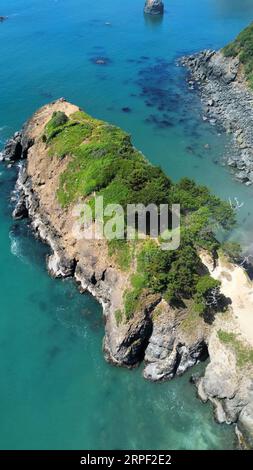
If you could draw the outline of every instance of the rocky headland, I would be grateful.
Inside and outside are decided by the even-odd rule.
[[[241,267],[236,266],[223,257],[220,246],[211,230],[203,230],[210,219],[224,225],[227,230],[234,223],[231,207],[210,194],[208,190],[186,179],[174,185],[160,170],[155,168],[132,146],[129,136],[116,127],[92,118],[70,103],[62,99],[41,108],[7,144],[2,153],[2,160],[19,168],[16,187],[17,201],[13,213],[15,219],[29,217],[35,234],[48,244],[52,251],[47,261],[48,272],[56,278],[73,277],[79,285],[81,292],[89,291],[102,305],[105,323],[105,334],[103,346],[105,359],[118,366],[134,367],[144,360],[144,378],[154,381],[167,380],[182,374],[200,361],[210,358],[203,377],[192,376],[202,401],[210,400],[214,405],[216,419],[220,422],[235,423],[241,447],[252,448],[253,430],[253,325],[251,314],[253,305],[252,284]],[[149,203],[180,202],[182,207],[182,237],[180,249],[174,252],[160,250],[158,241],[147,240],[128,242],[87,239],[76,237],[73,227],[79,216],[74,208],[84,200],[92,203],[95,192],[103,195],[107,202],[120,202],[123,206],[125,201]]]
[[[152,15],[160,15],[164,13],[164,5],[162,1],[163,0],[146,0],[144,8],[144,13]]]
[[[253,182],[253,135],[252,131],[253,121],[253,96],[251,80],[252,66],[251,62],[252,50],[250,55],[248,51],[250,41],[253,34],[253,26],[249,26],[232,44],[220,51],[207,50],[181,59],[181,64],[187,67],[190,72],[189,83],[191,90],[195,83],[200,93],[203,106],[203,119],[209,122],[213,125],[217,125],[233,135],[233,144],[228,155],[225,156],[227,164],[229,165],[236,179],[250,186]]]

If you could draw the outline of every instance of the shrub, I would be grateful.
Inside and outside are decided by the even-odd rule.
[[[217,309],[219,305],[220,297],[220,285],[221,285],[220,281],[216,280],[209,275],[201,276],[196,285],[196,292],[194,296],[194,307],[197,312],[202,315],[206,313],[208,309],[211,311]]]
[[[162,292],[165,290],[168,283],[168,276],[170,269],[174,253],[170,251],[163,251],[156,243],[152,241],[147,241],[144,245],[138,256],[137,261],[138,264],[137,269],[139,273],[143,273],[143,276],[145,276],[145,285],[153,292]]]
[[[166,300],[173,303],[176,302],[181,301],[185,298],[190,298],[193,294],[195,290],[196,283],[198,279],[198,270],[200,262],[195,248],[191,245],[183,245],[176,253],[176,259],[172,263],[171,268],[168,274],[167,281],[167,290],[165,296]]]
[[[120,268],[124,271],[128,270],[130,266],[132,258],[133,252],[133,248],[129,242],[125,240],[121,240],[115,239],[116,240],[112,240],[108,241],[109,256],[113,257]]]
[[[58,111],[56,112],[54,112],[52,118],[50,122],[51,127],[54,128],[61,126],[62,126],[68,122],[68,118],[66,114],[64,112]]]

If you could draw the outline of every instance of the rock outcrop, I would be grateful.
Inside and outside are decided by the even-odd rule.
[[[152,316],[153,324],[152,334],[145,352],[145,359],[144,377],[149,380],[156,381],[167,380],[171,379],[176,375],[182,375],[187,370],[201,360],[205,360],[208,356],[207,347],[207,341],[209,333],[209,326],[199,317],[196,325],[196,318],[191,318],[191,314],[189,310],[172,309],[165,301],[161,301],[154,311]]]
[[[164,5],[162,1],[163,0],[146,0],[144,8],[144,12],[147,14],[154,15],[160,15],[164,13]]]
[[[234,350],[221,342],[218,337],[216,328],[214,329],[210,338],[208,348],[209,352],[210,362],[206,368],[204,376],[197,380],[198,395],[204,403],[209,400],[214,406],[215,419],[220,423],[236,424],[237,429],[243,436],[242,447],[247,448],[252,448],[253,442],[253,364],[238,367],[238,359]]]
[[[29,149],[33,144],[33,139],[27,138],[25,129],[21,132],[16,132],[12,138],[6,143],[4,150],[0,154],[1,160],[6,162],[13,163],[27,158],[27,153]]]
[[[5,22],[3,21],[7,20],[7,17],[5,16],[0,16],[0,23]]]
[[[227,297],[231,298],[231,305],[225,313],[217,315],[212,326],[208,340],[208,349],[210,361],[206,368],[204,376],[196,380],[199,396],[205,403],[208,399],[214,406],[216,420],[221,423],[235,424],[241,447],[246,448],[252,448],[253,428],[253,331],[252,312],[253,308],[252,293],[253,284],[240,266],[234,265],[227,260],[222,258],[217,260],[214,267],[212,261],[205,253],[200,257],[215,279],[221,280],[221,292]]]
[[[185,308],[173,308],[162,298],[161,294],[152,294],[144,289],[138,303],[138,307],[133,317],[125,322],[118,322],[115,312],[122,307],[124,299],[123,294],[130,281],[131,267],[128,272],[120,270],[108,253],[108,246],[105,240],[76,239],[72,229],[75,218],[72,207],[61,207],[55,194],[61,176],[72,156],[65,155],[61,158],[49,154],[43,138],[45,126],[56,111],[69,116],[81,110],[77,107],[61,99],[40,109],[25,126],[21,132],[16,134],[6,145],[1,157],[7,162],[18,163],[19,174],[15,191],[18,196],[13,216],[18,219],[29,216],[35,234],[50,246],[51,253],[47,260],[48,271],[53,276],[59,278],[73,277],[79,285],[81,292],[88,291],[102,304],[105,323],[105,334],[103,347],[106,360],[118,366],[134,367],[144,360],[144,377],[149,380],[160,381],[171,379],[176,375],[182,375],[186,370],[210,356],[210,362],[203,377],[195,379],[200,397],[204,401],[210,400],[215,406],[217,419],[221,422],[236,423],[238,435],[242,436],[248,447],[252,445],[253,430],[252,425],[253,418],[252,411],[253,396],[252,381],[253,374],[249,364],[247,373],[238,366],[234,352],[220,341],[217,333],[220,328],[225,329],[234,325],[234,318],[228,320],[220,314],[211,326],[191,308],[191,300]],[[210,267],[205,264],[205,272]]]
[[[213,125],[220,125],[225,131],[233,134],[233,144],[228,155],[226,157],[227,164],[231,167],[236,179],[248,185],[253,184],[253,136],[252,132],[253,120],[253,94],[246,83],[238,58],[224,57],[223,53],[208,50],[191,56],[185,57],[180,62],[189,69],[191,74],[189,80],[191,88],[194,82],[196,83],[200,92],[203,106],[203,119],[210,122]]]

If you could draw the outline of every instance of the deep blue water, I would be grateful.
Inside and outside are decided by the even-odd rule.
[[[185,86],[185,71],[175,65],[179,56],[205,48],[219,48],[229,41],[253,19],[253,0],[165,0],[166,14],[161,22],[147,21],[142,14],[143,0],[105,0],[97,2],[90,0],[1,0],[0,15],[8,15],[9,19],[0,25],[0,139],[2,143],[41,105],[61,96],[80,105],[90,114],[121,126],[132,134],[135,145],[141,149],[153,163],[160,164],[169,175],[175,179],[187,175],[212,188],[214,192],[226,198],[236,196],[244,205],[238,216],[240,222],[234,235],[250,250],[253,224],[252,205],[252,190],[234,182],[229,172],[220,163],[229,146],[229,138],[201,120],[199,98]],[[189,383],[189,375],[165,384],[149,384],[141,378],[141,368],[131,372],[111,367],[104,362],[101,347],[103,328],[101,308],[90,296],[80,295],[72,283],[53,280],[47,275],[44,260],[47,248],[34,239],[24,223],[12,224],[10,192],[14,184],[15,173],[0,167],[0,217],[1,222],[0,241],[0,290],[1,294],[0,313],[0,449],[124,448],[211,449],[233,448],[234,436],[232,427],[217,425],[213,420],[211,407],[200,403],[195,396],[195,390]],[[106,58],[107,65],[94,64],[98,57]]]

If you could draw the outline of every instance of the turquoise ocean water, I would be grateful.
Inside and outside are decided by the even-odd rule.
[[[1,145],[39,107],[49,101],[62,96],[80,105],[90,114],[118,125],[130,132],[134,142],[153,163],[161,165],[168,174],[175,179],[187,175],[209,186],[217,194],[227,199],[237,197],[244,205],[238,214],[239,224],[234,234],[248,250],[253,251],[251,236],[253,227],[252,198],[253,190],[236,183],[222,163],[222,157],[229,149],[229,138],[202,121],[199,100],[196,94],[187,89],[184,70],[176,66],[176,59],[182,55],[206,48],[219,48],[234,37],[253,18],[253,0],[165,0],[166,12],[162,21],[148,21],[142,14],[143,0],[99,0],[1,0],[0,15],[8,15],[9,19],[0,25],[0,137]],[[190,374],[169,383],[151,384],[141,378],[141,369],[130,371],[113,368],[104,362],[101,348],[103,325],[101,308],[92,297],[79,294],[72,282],[51,280],[47,274],[44,260],[48,249],[34,238],[25,223],[13,223],[10,216],[11,210],[10,192],[15,182],[15,172],[0,166],[0,259],[1,263],[0,282],[0,449],[96,449],[147,448],[162,449],[221,449],[234,447],[233,427],[216,425],[210,405],[204,405],[196,399],[194,387],[188,383]],[[97,58],[105,58],[106,65],[95,64]]]

